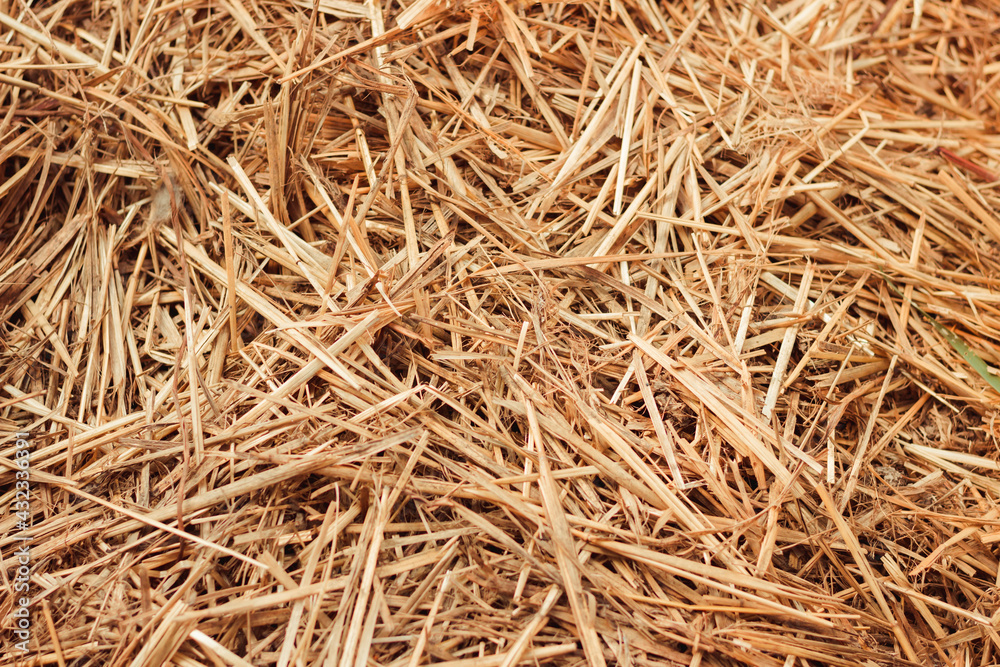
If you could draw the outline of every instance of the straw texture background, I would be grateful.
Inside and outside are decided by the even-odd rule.
[[[519,665],[849,666],[992,665],[1000,661],[998,378],[1000,359],[1000,7],[988,0],[793,0],[789,2],[610,0],[528,4],[510,0],[63,0],[41,3],[2,0],[0,7],[0,517],[3,639],[12,638],[16,549],[30,539],[32,638],[28,653],[6,644],[0,666],[280,665],[508,667]],[[15,514],[16,431],[31,433],[30,527]]]

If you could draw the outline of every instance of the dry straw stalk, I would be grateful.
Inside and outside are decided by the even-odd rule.
[[[503,0],[189,0],[0,2],[0,480],[4,628],[12,629],[17,548],[31,541],[30,650],[4,652],[0,665],[328,665],[366,667],[564,665],[815,666],[990,665],[1000,660],[998,613],[1000,326],[1000,11],[995,2],[792,0],[786,3],[631,0],[526,3]],[[16,514],[17,431],[31,433],[30,521]]]

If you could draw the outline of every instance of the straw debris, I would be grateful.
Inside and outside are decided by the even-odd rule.
[[[12,630],[17,548],[31,542],[30,651],[6,651],[0,665],[280,665],[511,667],[515,665],[989,665],[1000,659],[998,620],[1000,309],[1000,49],[995,2],[732,2],[615,0],[538,4],[505,0],[61,2],[0,5],[0,324],[0,461],[4,631]],[[30,521],[16,515],[16,432],[30,433]]]

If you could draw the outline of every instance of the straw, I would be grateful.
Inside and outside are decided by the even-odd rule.
[[[0,518],[4,600],[28,599],[32,633],[26,653],[9,643],[0,665],[490,666],[545,665],[991,665],[1000,653],[996,608],[999,536],[1000,182],[998,6],[990,2],[750,2],[352,0],[129,2],[68,0],[0,5],[0,483],[9,511]],[[30,543],[30,590],[15,590],[21,547]],[[16,630],[7,604],[2,629]]]

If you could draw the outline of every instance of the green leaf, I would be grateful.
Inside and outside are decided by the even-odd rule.
[[[933,317],[911,301],[911,306],[919,312],[948,342],[977,373],[1000,394],[1000,378],[990,372],[987,365],[966,343],[961,337],[945,327]],[[892,290],[899,296],[904,296],[896,285],[883,273],[883,277]]]

